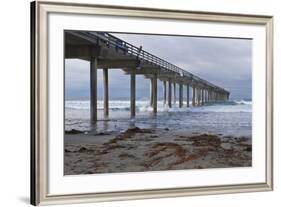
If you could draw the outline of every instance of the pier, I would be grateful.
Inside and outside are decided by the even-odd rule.
[[[97,69],[103,69],[103,89],[104,117],[109,117],[109,95],[108,88],[109,83],[108,76],[110,69],[122,69],[126,75],[130,75],[130,109],[131,117],[134,118],[136,114],[136,76],[141,75],[150,80],[150,105],[153,109],[153,113],[157,114],[157,106],[158,80],[162,81],[163,93],[163,101],[168,107],[172,107],[172,101],[175,105],[178,99],[179,107],[184,107],[184,101],[186,107],[190,107],[189,93],[191,88],[191,101],[193,107],[203,105],[211,102],[228,101],[230,93],[224,89],[209,82],[181,68],[146,51],[141,47],[137,47],[108,33],[100,32],[76,31],[65,31],[64,37],[65,41],[65,59],[80,59],[90,61],[90,104],[91,122],[96,124],[97,118]],[[183,87],[187,89],[185,94],[186,100],[184,100]],[[177,88],[178,90],[178,98],[177,96]]]

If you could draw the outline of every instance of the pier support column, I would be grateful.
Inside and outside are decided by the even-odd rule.
[[[97,121],[97,58],[93,57],[91,57],[90,64],[90,120],[92,124],[95,124]]]
[[[217,96],[217,92],[215,92],[215,101],[216,103],[218,99]]]
[[[172,84],[170,79],[168,82],[168,106],[170,109],[172,105],[171,101],[172,97]]]
[[[198,88],[195,87],[195,106],[199,105],[198,104]]]
[[[183,105],[183,86],[181,82],[179,85],[179,107],[181,108]]]
[[[200,95],[200,99],[199,104],[202,105],[203,103],[203,96],[202,98],[203,92],[202,94],[203,89],[201,87],[199,90]]]
[[[153,113],[157,113],[157,76],[156,73],[153,77]]]
[[[192,106],[195,106],[195,99],[196,93],[196,89],[193,85],[192,88]]]
[[[134,118],[135,116],[135,108],[136,104],[135,106],[136,96],[135,97],[136,93],[136,78],[135,69],[133,69],[134,71],[129,75],[131,76],[130,79],[130,106],[131,114],[131,118]]]
[[[204,105],[207,101],[206,98],[206,90],[204,88],[203,93],[204,100],[203,98]]]
[[[103,71],[103,95],[104,93],[103,97],[104,113],[104,118],[108,118],[109,112],[109,100],[108,85],[108,68],[104,68]]]
[[[185,95],[187,95],[186,99],[187,105],[188,108],[189,106],[189,86],[188,83],[186,89],[187,87],[187,94]]]
[[[201,105],[204,105],[204,89],[201,89]]]
[[[166,85],[166,81],[163,81],[163,104],[166,105],[167,100],[167,96]]]
[[[153,78],[150,78],[150,105],[152,108],[153,104]]]
[[[174,95],[173,99],[174,105],[176,102],[176,84],[174,81],[173,86],[173,97]]]
[[[197,100],[197,106],[200,106],[201,102],[201,91],[200,90],[202,89],[198,88],[197,88],[196,92]]]

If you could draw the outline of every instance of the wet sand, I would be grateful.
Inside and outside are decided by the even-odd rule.
[[[120,133],[116,132],[84,133],[74,130],[66,132],[65,137],[64,162],[64,174],[68,175],[124,172],[135,172],[167,170],[188,169],[223,168],[238,167],[250,167],[252,163],[252,150],[251,137],[242,137],[224,136],[221,134],[209,134],[191,133],[185,130],[173,130],[168,128],[160,129],[155,129],[132,127]]]

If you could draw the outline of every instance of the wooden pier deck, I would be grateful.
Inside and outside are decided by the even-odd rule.
[[[203,105],[209,102],[225,101],[229,99],[229,92],[224,89],[213,84],[181,68],[158,57],[144,50],[114,36],[108,33],[100,32],[76,31],[65,31],[65,59],[75,58],[90,61],[90,94],[91,122],[94,123],[97,121],[97,69],[103,69],[104,101],[104,116],[108,118],[109,112],[109,102],[108,84],[110,84],[108,80],[108,69],[121,69],[125,71],[125,74],[130,75],[130,98],[131,118],[135,117],[136,111],[136,75],[142,75],[146,78],[150,79],[150,103],[154,113],[157,113],[157,80],[163,81],[163,91],[164,103],[172,108],[172,94],[174,95],[173,100],[176,103],[176,85],[179,85],[179,107],[183,107],[183,86],[187,87],[186,102],[186,106],[189,107],[189,88],[192,87],[192,106],[198,106]]]

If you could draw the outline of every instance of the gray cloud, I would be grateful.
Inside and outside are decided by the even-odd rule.
[[[142,45],[144,50],[150,51],[154,54],[178,66],[203,78],[210,80],[210,78],[215,82],[221,80],[225,80],[226,83],[235,80],[251,80],[251,40],[241,39],[211,38],[188,37],[178,36],[167,36],[145,35],[138,35],[116,34],[115,35],[135,45]]]

